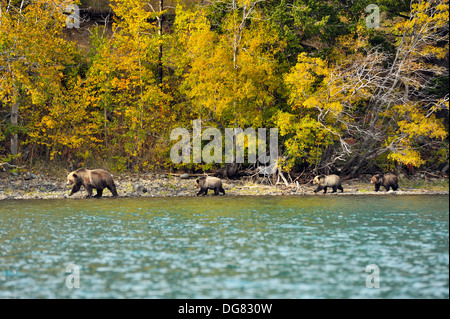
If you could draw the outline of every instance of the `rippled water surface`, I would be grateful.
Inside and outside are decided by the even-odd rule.
[[[138,198],[109,199],[0,201],[0,298],[449,298],[449,202],[447,196],[332,196],[272,197]],[[379,288],[367,288],[376,272],[366,271],[366,266],[376,264],[379,270]],[[79,278],[79,288],[70,289],[66,286],[76,283],[75,278]]]

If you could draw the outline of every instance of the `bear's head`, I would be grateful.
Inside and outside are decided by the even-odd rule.
[[[72,172],[68,175],[67,180],[67,184],[65,185],[70,185],[77,184],[79,180],[79,179],[78,175],[74,172]]]
[[[201,177],[197,179],[196,178],[195,185],[198,188],[205,184],[206,178],[207,177],[203,176]]]
[[[324,175],[318,175],[320,176],[316,176],[313,180],[313,184],[315,185],[320,184],[325,177]]]
[[[382,179],[383,175],[379,174],[375,175],[371,178],[371,183],[374,184],[380,184],[382,183]]]

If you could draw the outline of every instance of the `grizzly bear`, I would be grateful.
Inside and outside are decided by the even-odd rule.
[[[337,189],[341,190],[343,193],[343,189],[341,185],[340,177],[336,175],[328,175],[330,176],[323,175],[319,175],[314,178],[313,183],[315,185],[319,185],[317,189],[314,190],[314,193],[316,193],[323,189],[324,191],[324,195],[327,191],[327,187],[331,187],[333,189],[332,193],[336,193]]]
[[[95,188],[97,191],[96,198],[102,197],[102,193],[104,188],[108,188],[110,190],[114,197],[118,196],[116,189],[116,187],[111,174],[105,170],[101,169],[88,170],[84,168],[81,168],[77,170],[70,173],[67,178],[67,185],[74,185],[69,195],[70,196],[79,191],[81,186],[84,186],[88,194],[86,197],[88,198],[92,196],[92,190]]]
[[[371,179],[371,183],[376,185],[375,186],[375,191],[378,192],[381,186],[385,187],[386,191],[389,191],[391,187],[395,191],[399,188],[398,183],[398,177],[393,174],[389,173],[387,174],[378,174],[374,175]]]
[[[200,191],[196,194],[198,196],[204,194],[202,195],[207,195],[208,189],[210,189],[214,190],[214,195],[218,195],[221,191],[225,196],[225,192],[222,186],[222,183],[220,179],[216,177],[203,176],[203,177],[198,178],[195,183],[196,187],[200,187]]]

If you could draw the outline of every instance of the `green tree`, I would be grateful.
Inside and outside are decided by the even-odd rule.
[[[51,148],[55,137],[48,136],[41,128],[52,125],[46,116],[54,106],[60,103],[64,98],[64,88],[62,84],[66,68],[74,63],[73,59],[76,54],[76,48],[62,38],[62,33],[66,18],[64,11],[67,5],[75,3],[73,1],[55,0],[50,2],[44,1],[0,1],[0,78],[0,105],[4,112],[10,113],[10,123],[2,128],[3,134],[11,136],[10,151],[12,155],[17,155],[19,151],[19,132],[23,137],[23,145],[32,141],[40,145],[47,146],[47,153],[52,157],[57,150]]]
[[[176,12],[175,31],[178,41],[178,49],[185,54],[178,61],[177,68],[183,70],[181,89],[191,104],[192,113],[223,128],[228,125],[239,127],[258,126],[270,119],[273,109],[276,93],[281,84],[281,78],[277,70],[277,65],[274,55],[284,46],[284,42],[277,37],[257,6],[260,1],[229,1],[227,5],[220,30],[212,27],[207,15],[210,8],[200,7],[189,10],[179,5]]]
[[[160,53],[161,37],[158,31],[158,25],[153,21],[162,13],[156,12],[146,1],[132,0],[117,0],[111,6],[116,16],[116,20],[113,26],[113,36],[109,37],[98,29],[94,32],[93,41],[93,52],[89,69],[87,75],[85,101],[93,113],[92,118],[103,144],[107,157],[115,156],[122,162],[140,168],[134,164],[148,165],[148,159],[143,159],[157,142],[161,135],[170,125],[171,116],[169,106],[170,96],[164,92],[159,84],[160,76]]]
[[[431,151],[445,148],[446,130],[441,119],[436,118],[435,113],[439,110],[448,109],[448,95],[440,96],[423,93],[430,91],[436,78],[448,74],[448,69],[429,62],[432,58],[441,60],[448,51],[448,0],[433,3],[413,3],[409,20],[399,22],[390,31],[398,35],[394,55],[378,46],[371,48],[369,42],[370,34],[362,23],[357,30],[357,41],[352,37],[342,36],[333,56],[336,60],[333,64],[322,59],[301,54],[297,64],[285,78],[290,91],[291,113],[299,116],[310,114],[328,136],[333,136],[337,142],[330,150],[327,143],[320,146],[325,153],[316,169],[336,170],[340,167],[344,171],[354,174],[371,164],[379,157],[386,155],[391,162],[419,167],[425,163],[424,157],[429,156]],[[286,143],[291,144],[296,140],[288,139]]]

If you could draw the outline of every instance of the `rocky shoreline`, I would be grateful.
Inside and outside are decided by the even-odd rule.
[[[195,196],[198,191],[194,185],[196,177],[185,174],[178,176],[167,174],[122,174],[114,175],[115,182],[120,197],[166,197]],[[32,173],[18,174],[3,173],[0,177],[0,200],[31,199],[62,199],[67,198],[74,199],[85,198],[87,192],[83,189],[69,198],[71,187],[67,186],[65,177],[55,177]],[[379,192],[375,192],[373,184],[370,184],[370,176],[363,176],[358,179],[343,181],[344,193],[331,194],[332,196],[353,195],[387,195],[391,194],[404,195],[424,195],[449,194],[448,183],[448,177],[434,178],[417,177],[400,179],[400,190],[385,192],[383,187]],[[236,196],[273,196],[304,195],[323,196],[322,191],[314,195],[315,186],[311,183],[283,185],[285,184],[271,185],[259,183],[245,179],[239,180],[222,180],[227,195]],[[107,198],[111,196],[110,190],[105,190],[103,198]],[[214,191],[209,191],[208,196],[212,195]]]

